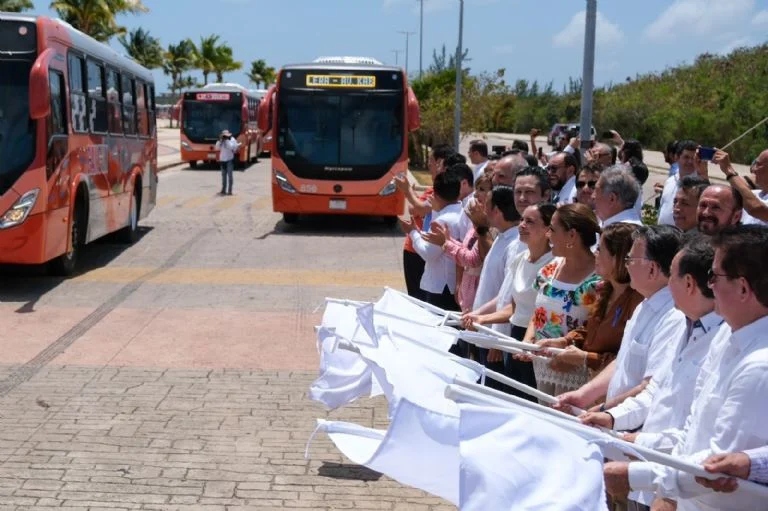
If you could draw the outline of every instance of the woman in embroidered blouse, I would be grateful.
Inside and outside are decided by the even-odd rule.
[[[605,228],[602,232],[596,253],[595,272],[602,277],[603,281],[598,287],[598,298],[589,315],[586,325],[572,330],[562,338],[549,343],[550,346],[564,347],[566,351],[558,354],[542,353],[547,356],[552,356],[550,367],[554,370],[564,372],[573,372],[588,369],[590,379],[615,358],[621,344],[625,325],[643,298],[640,294],[629,286],[630,279],[624,260],[632,247],[632,234],[636,226],[624,223],[616,223]]]
[[[429,242],[441,246],[444,252],[452,258],[457,264],[457,300],[462,312],[471,311],[478,285],[483,261],[483,254],[480,253],[474,225],[470,227],[463,240],[452,239],[448,231],[439,224],[432,224],[430,233],[425,234],[425,239]],[[482,174],[475,183],[474,201],[484,205],[492,188],[490,174]]]
[[[584,204],[576,203],[560,206],[553,216],[549,231],[549,237],[555,259],[540,270],[534,283],[534,288],[538,291],[534,313],[525,336],[525,341],[535,343],[542,347],[558,346],[550,340],[560,340],[571,331],[584,326],[592,306],[597,300],[597,286],[602,280],[595,272],[595,256],[590,249],[597,241],[597,235],[600,231],[597,218],[592,210]],[[586,374],[561,373],[549,367],[550,361],[544,357],[535,357],[533,361],[537,384],[540,390],[555,395],[580,386],[586,381]]]

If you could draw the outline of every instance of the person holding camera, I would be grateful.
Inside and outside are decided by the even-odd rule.
[[[232,135],[230,131],[225,129],[221,133],[219,139],[216,144],[216,150],[219,151],[219,159],[222,175],[222,184],[221,195],[232,195],[234,161],[235,155],[241,145]]]

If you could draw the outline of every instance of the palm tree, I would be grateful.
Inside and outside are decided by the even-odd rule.
[[[218,49],[219,35],[211,35],[206,37],[201,37],[200,46],[195,49],[195,67],[202,71],[204,85],[208,83],[208,75],[215,71],[216,62],[221,58]]]
[[[138,63],[149,69],[160,68],[163,64],[163,51],[158,39],[152,36],[142,28],[138,28],[131,31],[127,36],[121,35],[118,39],[120,43],[126,50],[129,55]]]
[[[214,72],[216,73],[217,81],[221,83],[224,81],[223,76],[224,73],[238,70],[242,68],[242,62],[236,61],[233,58],[233,51],[228,45],[222,45],[217,48],[218,52],[217,60],[214,63]]]
[[[180,90],[179,86],[181,75],[192,68],[195,62],[195,55],[196,51],[193,43],[190,39],[186,39],[176,44],[169,44],[166,52],[164,54],[163,73],[171,77],[171,91],[173,94],[176,90]]]
[[[117,15],[130,13],[135,14],[149,11],[140,0],[52,0],[49,7],[57,12],[62,19],[81,31],[102,42],[106,42],[115,35],[121,35],[127,32],[125,27],[119,26],[116,21]]]
[[[0,0],[0,11],[9,12],[21,12],[34,9],[34,5],[32,0]]]
[[[268,67],[264,59],[259,59],[251,62],[251,70],[247,75],[250,81],[254,83],[257,87],[262,83],[266,86],[273,83],[276,75],[274,67]]]

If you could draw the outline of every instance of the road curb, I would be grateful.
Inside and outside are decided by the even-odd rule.
[[[183,164],[183,162],[181,161],[174,161],[174,162],[162,164],[158,164],[157,168],[158,172]]]

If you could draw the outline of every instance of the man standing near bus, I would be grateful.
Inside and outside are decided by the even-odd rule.
[[[232,135],[230,131],[225,129],[221,133],[219,140],[216,144],[216,148],[219,152],[219,159],[222,176],[222,184],[221,195],[232,195],[234,159],[236,153],[240,146],[240,144]]]

